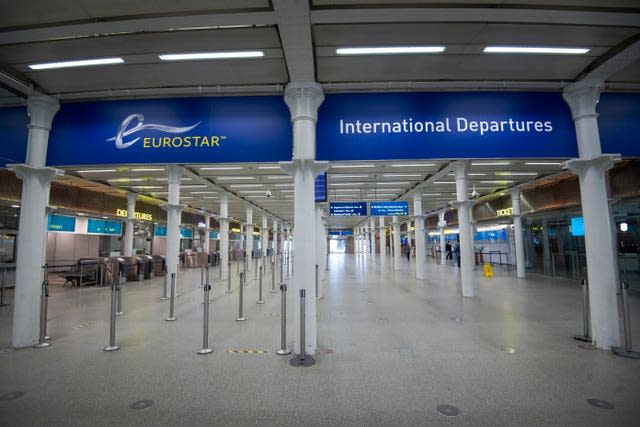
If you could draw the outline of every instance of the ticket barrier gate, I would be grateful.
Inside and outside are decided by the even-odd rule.
[[[140,281],[144,280],[143,262],[136,257],[121,257],[125,260],[126,266],[126,277],[127,281]]]
[[[219,254],[218,252],[209,252],[208,255],[208,262],[209,266],[218,266],[220,261]]]
[[[136,257],[141,264],[142,274],[144,279],[152,279],[155,277],[154,266],[154,261],[152,256],[146,255],[140,255]]]
[[[165,276],[166,274],[166,257],[157,255],[155,255],[154,257],[153,255],[154,267],[154,275],[157,277]]]

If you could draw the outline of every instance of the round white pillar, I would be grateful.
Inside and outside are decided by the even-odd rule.
[[[468,200],[467,176],[468,162],[460,161],[455,163],[455,173],[457,201],[452,203],[458,210],[458,219],[459,227],[461,267],[461,289],[463,297],[471,297],[475,296],[475,288],[473,272],[474,265],[473,230],[471,222],[471,208],[475,202]]]
[[[220,196],[220,216],[218,219],[220,226],[219,234],[220,244],[220,252],[221,274],[223,280],[227,278],[230,273],[228,268],[229,256],[229,224],[230,220],[228,217],[228,194],[223,192]]]
[[[401,255],[400,232],[400,226],[398,217],[394,215],[392,216],[393,232],[393,250],[394,270],[399,270],[401,267],[401,261],[402,253]]]
[[[175,278],[176,284],[175,289],[176,295],[178,292],[178,272],[180,241],[180,234],[179,229],[181,221],[181,213],[184,206],[179,203],[180,195],[180,180],[184,170],[181,166],[169,165],[165,167],[168,178],[168,203],[162,207],[167,211],[167,226],[166,253],[167,273],[165,277],[165,295],[170,295],[171,275],[175,273]]]
[[[136,193],[127,193],[127,215],[125,231],[124,239],[123,256],[129,257],[133,256],[134,227],[135,212],[135,208],[137,195]]]
[[[424,218],[422,210],[422,191],[414,193],[414,211],[415,233],[416,255],[416,275],[417,279],[426,279],[426,247],[424,225]]]
[[[514,227],[516,262],[517,278],[526,278],[526,270],[524,248],[524,240],[523,236],[521,212],[520,199],[521,190],[517,188],[512,188],[510,191],[512,202],[512,219]]]
[[[446,211],[442,211],[438,212],[439,218],[438,224],[440,240],[439,244],[440,246],[441,260],[441,264],[445,264],[446,260],[446,253],[445,228],[447,224],[445,219],[445,215]]]
[[[253,219],[253,210],[250,206],[246,208],[246,218],[245,235],[247,264],[246,270],[251,272],[252,268],[252,254],[254,246],[253,244],[254,242],[253,234],[254,230]]]

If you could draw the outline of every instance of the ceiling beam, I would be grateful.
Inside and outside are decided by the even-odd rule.
[[[272,12],[246,12],[242,13],[225,13],[203,14],[184,16],[171,16],[147,18],[125,19],[118,19],[101,22],[97,22],[40,27],[36,28],[0,32],[0,45],[36,42],[52,40],[79,38],[148,32],[155,32],[175,30],[225,28],[239,26],[264,26],[275,25],[275,19]]]
[[[315,82],[315,66],[311,32],[309,2],[300,0],[273,0],[273,4],[279,33],[289,74],[290,81],[295,82]]]
[[[640,20],[640,13],[586,11],[547,9],[501,8],[437,8],[425,7],[423,8],[364,8],[315,10],[311,12],[311,23],[317,24],[385,23],[422,22],[470,22],[556,24],[569,25],[620,26],[638,27]]]
[[[640,33],[630,39],[615,47],[592,63],[577,79],[579,81],[599,83],[607,80],[617,73],[640,59]]]

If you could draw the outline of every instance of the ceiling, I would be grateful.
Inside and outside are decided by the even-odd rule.
[[[516,0],[383,1],[297,0],[251,1],[192,0],[170,1],[33,0],[6,5],[0,18],[0,106],[20,105],[34,91],[54,96],[64,103],[105,99],[237,95],[280,95],[290,81],[317,81],[325,92],[459,90],[561,90],[567,83],[582,79],[605,80],[608,90],[640,91],[640,2],[633,0]],[[255,206],[254,223],[261,224],[260,211],[293,222],[292,181],[274,164],[237,164],[229,165],[185,165],[181,203],[219,213],[219,191],[231,193],[230,215],[243,221],[247,205]],[[410,191],[422,191],[424,212],[446,208],[455,191],[449,160],[408,162],[352,162],[332,165],[328,172],[329,201],[410,199]],[[474,162],[470,170],[470,189],[484,195],[560,172],[562,159],[549,159],[550,164],[533,164],[524,159],[489,166],[490,161]],[[162,171],[133,171],[150,166],[118,166],[116,172],[81,173],[89,168],[67,168],[68,179],[97,182],[96,191],[134,191],[161,200],[166,198],[166,174]],[[337,56],[337,47],[384,45],[446,45],[445,53],[426,55],[367,56]],[[160,60],[158,54],[247,49],[264,51],[263,58],[169,63]],[[482,53],[486,45],[585,47],[590,49],[586,55],[494,55]],[[115,56],[125,59],[123,64],[36,72],[27,66],[35,63]],[[330,227],[354,227],[362,218],[333,218]],[[205,169],[218,166],[233,169]]]

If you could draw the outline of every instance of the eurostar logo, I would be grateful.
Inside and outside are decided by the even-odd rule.
[[[156,130],[167,133],[174,134],[182,134],[188,132],[198,126],[202,122],[199,122],[191,126],[185,127],[175,127],[159,124],[144,124],[144,115],[137,113],[128,116],[121,124],[116,136],[106,140],[107,142],[114,141],[117,149],[125,149],[131,146],[141,139],[141,137],[135,138],[127,142],[122,141],[124,138],[144,130]],[[132,122],[136,123],[134,127],[129,128]]]

